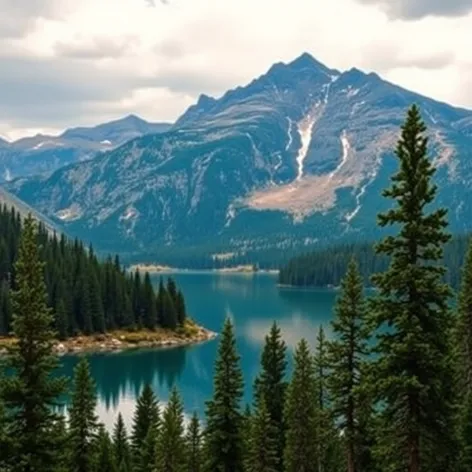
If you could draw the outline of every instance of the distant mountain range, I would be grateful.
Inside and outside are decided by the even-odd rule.
[[[26,137],[10,143],[4,139],[0,139],[0,181],[11,180],[19,176],[24,176],[42,173],[50,173],[65,165],[94,157],[97,153],[111,150],[136,137],[167,131],[172,125],[165,123],[150,123],[134,115],[130,115],[125,118],[92,127],[82,127],[69,129],[58,136],[37,135],[30,137]]]
[[[268,72],[245,86],[231,90],[218,99],[203,95],[165,133],[142,136],[91,160],[62,167],[51,176],[16,180],[8,186],[11,191],[46,215],[70,233],[89,239],[103,249],[145,254],[150,258],[175,248],[192,247],[196,250],[242,254],[248,251],[299,249],[335,242],[371,238],[377,236],[376,213],[390,204],[380,196],[396,167],[393,152],[407,108],[414,102],[420,106],[429,130],[431,156],[438,167],[437,180],[440,185],[440,203],[449,207],[452,231],[461,232],[472,228],[472,112],[444,104],[389,83],[373,73],[365,73],[355,68],[342,72],[325,66],[306,53],[292,62],[274,64]]]

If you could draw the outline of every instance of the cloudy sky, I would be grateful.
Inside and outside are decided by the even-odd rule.
[[[133,113],[154,121],[172,121],[202,93],[217,96],[229,88],[244,84],[267,70],[273,62],[292,60],[306,50],[328,66],[344,70],[355,66],[366,71],[375,71],[385,78],[408,88],[455,105],[472,108],[472,0],[149,0],[0,0],[0,135],[12,139],[38,132],[57,132],[69,126],[91,125]]]

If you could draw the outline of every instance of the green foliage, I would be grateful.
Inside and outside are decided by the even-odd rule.
[[[63,236],[51,235],[41,223],[35,237],[40,246],[39,251],[40,257],[45,263],[43,271],[46,286],[48,303],[54,314],[54,327],[59,338],[63,339],[81,333],[87,334],[100,333],[119,328],[131,328],[135,326],[144,326],[150,329],[157,327],[160,322],[156,313],[163,310],[164,296],[167,292],[164,286],[158,302],[148,273],[143,278],[138,274],[129,274],[122,270],[118,256],[99,261],[92,248],[86,249],[78,240],[72,241]],[[16,281],[14,264],[18,256],[19,240],[23,230],[21,222],[17,213],[2,206],[0,210],[0,335],[6,335],[11,331],[12,314],[10,286],[15,287]],[[165,327],[175,329],[185,321],[186,314],[183,296],[172,280],[171,286],[176,299],[171,303],[165,299],[166,307]]]
[[[366,321],[366,308],[363,293],[363,284],[354,258],[349,265],[347,273],[341,284],[341,291],[335,306],[335,317],[332,322],[333,332],[333,340],[328,344],[330,373],[328,384],[332,402],[332,410],[338,429],[343,432],[346,451],[346,459],[348,471],[362,470],[360,457],[365,446],[365,431],[360,429],[363,424],[362,418],[364,394],[361,389],[367,386],[363,377],[366,368],[370,330]]]
[[[201,472],[202,468],[202,436],[199,419],[196,413],[193,413],[186,435],[186,448],[187,452],[186,456],[187,460],[186,472]]]
[[[183,407],[181,399],[177,390],[173,387],[168,404],[163,414],[161,428],[157,444],[157,466],[158,470],[164,470],[168,472],[184,472],[186,464],[186,457],[183,420]]]
[[[294,358],[294,369],[288,389],[285,410],[285,418],[287,430],[286,435],[286,444],[284,454],[285,472],[318,472],[318,443],[316,435],[318,414],[318,398],[315,386],[315,370],[313,358],[310,353],[306,340],[302,340],[297,347]]]
[[[246,472],[275,472],[279,470],[280,461],[278,451],[277,431],[274,422],[271,417],[263,397],[259,402],[253,418],[250,433],[250,438]]]
[[[113,449],[112,442],[108,433],[105,429],[103,425],[99,425],[97,441],[96,447],[97,451],[96,470],[100,472],[119,472],[116,466],[115,459],[113,453]]]
[[[242,416],[240,410],[240,406],[243,390],[243,378],[240,365],[240,358],[237,352],[235,338],[231,321],[227,318],[222,332],[215,366],[213,398],[207,404],[207,426],[205,440],[206,444],[207,462],[204,468],[209,472],[239,472],[243,470],[242,431]]]
[[[156,435],[159,428],[160,422],[158,401],[150,385],[146,384],[140,396],[137,401],[133,422],[131,442],[133,453],[135,457],[139,456],[142,448],[151,429],[155,431]],[[151,439],[156,436],[151,435]]]
[[[256,379],[254,387],[254,393],[257,405],[262,401],[264,404],[272,423],[272,428],[267,432],[274,435],[270,440],[276,443],[277,467],[278,472],[283,470],[283,452],[285,445],[284,441],[285,435],[285,425],[283,413],[284,409],[287,384],[285,377],[287,364],[286,357],[286,345],[282,338],[281,332],[275,321],[271,328],[269,335],[266,336],[261,358],[261,366],[262,370],[260,374]]]
[[[113,445],[114,457],[117,467],[120,472],[131,472],[131,452],[126,429],[121,413],[119,413],[117,420],[114,427],[113,436]]]
[[[143,442],[139,449],[135,450],[134,463],[134,472],[156,472],[157,468],[156,457],[156,450],[158,443],[158,430],[154,423],[149,429]]]
[[[449,336],[451,321],[448,306],[449,289],[442,281],[446,269],[439,264],[443,253],[443,246],[450,238],[445,232],[447,211],[440,208],[427,212],[427,208],[435,201],[436,187],[430,182],[435,170],[427,156],[427,138],[423,135],[426,130],[417,107],[413,106],[409,111],[396,151],[399,163],[399,172],[392,177],[392,185],[383,194],[394,201],[396,206],[378,217],[380,227],[394,226],[399,233],[386,237],[378,246],[377,251],[391,258],[388,270],[372,277],[379,293],[372,300],[373,319],[378,330],[376,351],[379,357],[376,363],[374,380],[379,399],[385,407],[382,413],[385,429],[378,452],[385,470],[408,470],[412,472],[424,470],[429,452],[435,451],[436,470],[448,470],[447,450],[451,450],[453,432],[449,427],[451,411],[451,370],[449,351]]]
[[[21,471],[54,470],[58,452],[55,447],[54,425],[57,419],[53,409],[65,388],[65,381],[61,378],[54,378],[51,374],[58,364],[57,357],[53,355],[52,347],[53,333],[52,327],[53,317],[47,306],[47,297],[43,274],[44,264],[40,261],[39,249],[36,241],[37,228],[32,218],[28,217],[25,221],[16,263],[14,268],[16,277],[15,289],[12,293],[12,304],[13,308],[12,325],[13,331],[19,342],[9,348],[5,361],[7,368],[11,369],[12,375],[3,378],[0,392],[6,410],[5,431],[11,439],[10,450],[10,471]]]
[[[286,285],[326,287],[327,286],[338,287],[348,269],[350,261],[354,258],[357,262],[360,274],[364,283],[369,287],[371,275],[384,271],[388,268],[390,258],[384,254],[376,252],[374,243],[358,242],[356,243],[329,245],[308,253],[297,255],[280,268],[279,275],[279,283]],[[446,244],[441,262],[448,270],[442,279],[455,288],[459,287],[461,270],[465,257],[470,237],[469,235],[457,235]]]
[[[90,472],[94,470],[95,466],[94,461],[98,424],[98,420],[95,411],[97,400],[95,383],[90,374],[88,361],[84,357],[78,364],[75,369],[74,376],[74,381],[71,405],[69,412],[69,433],[71,454],[70,455],[70,470],[76,472]]]

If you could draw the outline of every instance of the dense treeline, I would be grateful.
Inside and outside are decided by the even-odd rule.
[[[119,328],[145,328],[152,329],[158,326],[174,329],[185,321],[186,313],[184,297],[172,279],[168,279],[166,284],[161,283],[157,292],[153,288],[149,274],[128,273],[122,268],[118,257],[99,260],[91,247],[86,249],[78,240],[69,240],[64,236],[51,235],[44,226],[40,225],[37,234],[37,241],[40,245],[40,257],[45,262],[44,275],[48,297],[48,305],[53,309],[55,328],[59,337],[63,339],[81,333],[85,334],[100,333]],[[3,206],[0,210],[0,334],[4,335],[10,333],[13,307],[10,298],[10,287],[16,289],[15,264],[18,253],[18,246],[22,231],[22,222],[18,213]]]
[[[357,261],[360,273],[366,285],[370,285],[370,277],[377,272],[382,272],[388,267],[389,258],[382,254],[376,253],[375,244],[363,243],[353,243],[333,246],[297,256],[291,259],[279,271],[279,283],[284,285],[325,287],[330,286],[339,286],[352,258]],[[444,280],[453,287],[458,288],[460,281],[460,273],[465,257],[470,239],[470,235],[460,235],[453,238],[446,245],[444,249],[444,256],[441,262],[447,269]]]
[[[88,472],[468,472],[472,471],[472,243],[464,265],[457,307],[452,311],[449,300],[454,293],[444,281],[443,247],[449,240],[445,208],[428,211],[428,205],[434,201],[437,189],[430,183],[434,170],[427,156],[427,142],[417,106],[410,109],[396,152],[400,169],[383,195],[393,200],[393,208],[379,215],[380,227],[396,226],[397,233],[384,238],[375,250],[390,259],[387,268],[371,278],[377,291],[366,300],[363,280],[355,259],[351,259],[341,283],[332,321],[333,339],[326,339],[323,327],[319,327],[314,352],[310,351],[306,338],[301,340],[293,353],[293,375],[287,376],[287,347],[275,322],[265,339],[258,374],[253,385],[253,403],[242,410],[243,378],[233,325],[228,318],[222,330],[215,364],[213,394],[207,404],[204,424],[194,415],[188,425],[184,425],[184,408],[176,387],[164,409],[148,384],[138,399],[130,431],[126,431],[122,416],[118,416],[112,436],[99,423],[95,410],[97,401],[95,385],[85,358],[76,367],[72,389],[72,401],[67,420],[52,408],[65,386],[65,380],[51,375],[58,362],[51,347],[53,317],[47,306],[47,294],[32,221],[26,222],[16,264],[16,288],[12,292],[13,317],[12,328],[19,342],[9,348],[5,365],[14,372],[0,379],[0,470],[7,472],[59,471]]]

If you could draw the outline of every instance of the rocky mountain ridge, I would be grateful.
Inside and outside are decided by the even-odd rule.
[[[134,115],[129,115],[123,118],[91,127],[80,127],[68,129],[58,136],[53,136],[38,134],[34,136],[22,138],[12,142],[0,139],[0,182],[12,180],[17,177],[52,172],[65,165],[92,158],[98,153],[108,151],[116,148],[130,140],[145,135],[167,131],[172,125],[168,123],[150,123]]]
[[[429,129],[431,155],[438,167],[437,180],[441,187],[440,202],[450,208],[451,228],[457,233],[471,228],[472,202],[467,197],[472,181],[472,112],[447,105],[409,91],[381,79],[378,75],[354,69],[343,72],[325,66],[306,53],[289,64],[274,64],[269,71],[245,86],[229,91],[218,99],[202,95],[196,104],[189,108],[168,132],[135,139],[94,159],[62,168],[48,178],[21,179],[9,185],[11,191],[43,212],[69,232],[91,240],[106,249],[155,255],[172,247],[192,246],[197,250],[229,251],[240,254],[250,250],[302,247],[375,236],[375,214],[388,204],[379,196],[396,167],[393,151],[407,108],[414,102],[419,105]]]

